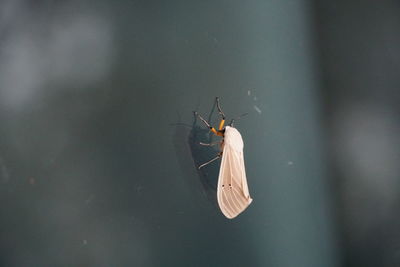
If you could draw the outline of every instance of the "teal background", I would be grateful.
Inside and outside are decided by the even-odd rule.
[[[369,234],[372,226],[384,230],[385,222],[398,222],[398,217],[379,217],[392,212],[397,207],[395,182],[383,185],[387,173],[397,178],[398,168],[377,158],[397,154],[389,149],[398,145],[394,136],[399,122],[394,119],[385,124],[389,132],[374,131],[387,116],[377,117],[377,123],[359,131],[352,128],[364,115],[353,117],[352,107],[359,102],[356,86],[365,87],[359,94],[373,100],[376,94],[368,85],[374,85],[376,70],[365,67],[381,61],[377,75],[390,67],[384,61],[370,56],[375,50],[357,54],[359,36],[343,44],[342,32],[349,36],[358,29],[367,29],[368,24],[361,23],[355,29],[347,27],[347,19],[361,10],[356,4],[348,6],[342,1],[326,2],[297,1],[69,1],[61,3],[52,1],[4,1],[0,6],[0,172],[0,266],[263,266],[286,267],[375,266],[367,263],[381,262],[385,267],[398,262],[395,244],[386,255],[373,249],[390,240]],[[248,183],[253,202],[245,212],[233,220],[226,219],[217,207],[215,193],[219,163],[214,163],[200,171],[195,170],[197,165],[215,156],[216,150],[200,147],[197,142],[216,140],[194,116],[196,110],[216,126],[219,118],[214,105],[215,96],[220,97],[223,110],[229,119],[248,113],[234,123],[243,136]],[[382,88],[389,88],[398,81],[394,72],[388,74]],[[396,18],[386,0],[381,16]],[[388,90],[386,99],[393,99],[386,107],[396,107],[396,92]],[[393,64],[398,65],[398,47],[390,46]],[[384,195],[393,196],[390,202],[373,202]],[[369,178],[378,181],[375,186],[363,187]],[[379,166],[370,178],[368,166]],[[363,140],[363,132],[377,133]],[[370,82],[356,84],[365,77],[370,77]],[[364,161],[363,154],[378,156]],[[366,106],[366,110],[373,115],[376,109]],[[380,207],[388,208],[388,213],[380,213]],[[356,118],[348,123],[341,124],[346,118]],[[389,140],[388,145],[380,143],[375,140]],[[384,218],[375,224],[372,217]],[[374,188],[381,188],[381,194],[375,194]],[[389,236],[397,230],[389,228]]]

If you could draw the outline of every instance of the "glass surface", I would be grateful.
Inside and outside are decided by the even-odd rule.
[[[0,2],[0,266],[272,266],[276,267],[395,266],[399,263],[397,225],[398,219],[398,121],[399,6],[388,1],[373,2],[360,6],[354,1],[85,1],[7,1]],[[220,97],[222,107],[229,120],[237,118],[234,125],[242,133],[248,185],[254,202],[233,221],[224,217],[215,201],[219,166],[218,160],[198,171],[197,166],[213,158],[218,152],[217,147],[202,147],[199,142],[218,141],[194,115],[196,110],[216,126],[220,119],[214,103],[216,96]]]

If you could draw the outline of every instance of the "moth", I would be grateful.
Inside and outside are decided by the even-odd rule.
[[[249,192],[246,176],[243,151],[244,143],[241,135],[237,129],[233,127],[234,120],[232,119],[229,125],[225,126],[225,115],[220,106],[219,99],[217,96],[216,101],[218,111],[222,118],[217,129],[213,127],[201,116],[196,111],[196,114],[201,121],[209,128],[211,132],[218,136],[222,137],[221,141],[214,143],[200,143],[200,145],[209,146],[219,144],[220,148],[220,151],[216,157],[198,167],[200,169],[213,162],[221,158],[221,162],[217,188],[217,198],[219,206],[222,212],[227,218],[232,219],[236,217],[248,207],[252,201]]]

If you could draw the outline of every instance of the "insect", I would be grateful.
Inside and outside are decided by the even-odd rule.
[[[201,145],[208,146],[219,144],[221,150],[216,157],[198,167],[200,169],[213,162],[221,158],[221,161],[217,189],[217,198],[219,206],[222,212],[227,218],[232,219],[234,218],[246,209],[252,201],[252,199],[249,194],[245,170],[243,150],[244,145],[242,137],[238,130],[233,127],[234,120],[232,119],[228,126],[224,126],[225,122],[225,115],[221,109],[218,96],[216,100],[218,111],[222,118],[219,125],[218,130],[210,125],[205,119],[196,112],[196,114],[203,123],[216,135],[222,137],[222,140],[218,142],[208,144],[204,143],[200,143]]]

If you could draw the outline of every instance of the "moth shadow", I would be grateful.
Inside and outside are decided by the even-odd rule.
[[[218,149],[218,145],[212,147],[200,145],[200,142],[207,143],[215,142],[213,134],[198,119],[193,111],[193,121],[191,125],[188,125],[180,122],[176,123],[175,132],[173,137],[173,141],[175,149],[180,166],[185,178],[185,182],[187,182],[191,189],[197,196],[202,195],[216,207],[218,207],[216,192],[219,172],[220,160],[217,160],[199,169],[197,167],[213,158],[215,158],[219,151]],[[215,108],[213,108],[209,116],[210,119]],[[197,179],[192,178],[197,177]]]

